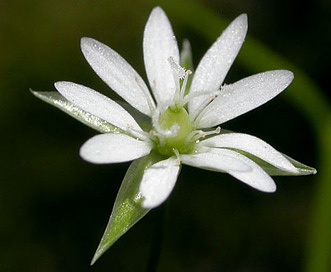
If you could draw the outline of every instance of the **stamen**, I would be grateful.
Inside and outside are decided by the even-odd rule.
[[[176,85],[175,96],[175,101],[178,100],[178,93],[180,89],[180,84],[179,80],[183,75],[184,72],[185,74],[185,70],[177,64],[175,62],[173,59],[173,57],[169,57],[168,60],[173,72],[174,81]]]
[[[194,120],[194,124],[196,127],[199,123],[203,115],[206,106],[213,102],[218,96],[220,94],[221,90],[216,90],[216,91],[205,93],[200,92],[196,94],[191,96],[190,99],[197,96],[204,95],[206,96],[205,100],[201,103],[200,102],[200,106],[195,110],[197,113]]]
[[[173,151],[176,157],[176,164],[179,165],[180,165],[180,155],[178,150],[177,149],[173,149]]]
[[[216,90],[212,91],[208,90],[209,91],[201,91],[193,93],[190,93],[186,96],[190,99],[192,99],[196,97],[202,96],[206,96],[205,102],[206,101],[208,101],[208,103],[215,99],[220,93],[220,90]]]
[[[180,100],[182,105],[179,106],[183,106],[187,103],[184,101],[188,101],[189,100],[185,99],[186,97],[185,93],[186,89],[186,87],[188,80],[188,76],[192,74],[193,73],[189,70],[186,70],[185,73],[185,77],[184,77],[180,91]]]
[[[222,128],[218,127],[214,130],[210,131],[197,130],[193,131],[187,136],[186,141],[190,141],[197,142],[200,140],[198,139],[205,138],[207,136],[211,135],[218,134],[220,133],[221,129]]]
[[[221,129],[222,128],[218,127],[213,131],[207,131],[207,132],[200,130],[201,136],[200,138],[205,138],[207,136],[215,134],[219,134],[221,130]]]
[[[216,90],[214,91],[205,91],[193,93],[188,93],[184,98],[184,105],[191,101],[193,99],[197,97],[203,96],[207,96],[206,97],[203,103],[202,102],[199,110],[199,108],[196,110],[200,112],[205,106],[205,105],[210,103],[211,102],[219,95],[220,91],[221,90]]]
[[[135,129],[130,125],[127,125],[127,133],[128,131],[131,135],[132,136],[138,139],[143,141],[152,143],[152,138],[151,140],[150,134],[144,131],[140,131]]]

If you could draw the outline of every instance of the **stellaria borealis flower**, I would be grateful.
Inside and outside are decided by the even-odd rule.
[[[233,21],[205,54],[195,71],[182,67],[183,59],[190,54],[189,43],[185,45],[181,56],[168,18],[161,8],[157,7],[152,11],[145,28],[143,42],[144,61],[150,89],[134,69],[116,52],[102,43],[90,38],[81,38],[81,49],[86,59],[93,69],[106,84],[127,102],[117,102],[87,87],[71,82],[58,82],[54,84],[58,92],[33,92],[40,98],[58,107],[102,133],[90,139],[81,147],[80,154],[83,159],[96,164],[118,163],[136,160],[130,167],[120,189],[107,229],[92,263],[115,241],[152,208],[156,207],[166,200],[174,187],[182,164],[219,172],[225,172],[239,180],[261,191],[272,192],[276,191],[276,185],[270,175],[308,175],[317,171],[300,163],[279,152],[262,140],[250,135],[222,130],[220,125],[265,103],[283,91],[293,81],[293,73],[285,70],[277,70],[260,73],[243,79],[231,84],[224,84],[224,79],[243,43],[247,30],[247,17],[244,13]]]

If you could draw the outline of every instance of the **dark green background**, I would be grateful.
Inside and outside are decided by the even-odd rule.
[[[29,88],[39,91],[54,91],[53,82],[63,80],[80,83],[114,97],[112,92],[93,72],[80,52],[79,41],[82,36],[92,37],[106,43],[122,55],[145,78],[141,47],[143,29],[152,7],[163,1],[35,0],[0,0],[0,95],[1,150],[0,213],[0,271],[48,272],[81,271],[145,271],[150,260],[154,234],[159,227],[162,208],[155,209],[124,236],[91,268],[89,264],[107,223],[118,188],[129,164],[101,166],[88,164],[79,158],[78,151],[83,142],[97,133],[31,95]],[[174,191],[165,205],[166,217],[161,255],[159,261],[159,271],[303,271],[311,228],[316,188],[316,176],[298,177],[275,177],[279,190],[274,194],[267,194],[256,191],[226,175],[204,171],[184,166]],[[279,1],[263,0],[197,1],[229,20],[244,12],[248,13],[250,34],[306,71],[328,95],[330,71],[330,1]],[[253,134],[265,140],[281,151],[307,164],[318,168],[317,140],[311,125],[300,111],[288,102],[285,93],[266,105],[222,126],[227,129]],[[169,16],[178,40],[187,38],[191,41],[195,65],[211,44],[200,35],[182,24],[180,18]],[[225,81],[230,83],[252,73],[236,63]],[[188,15],[182,10],[183,17]]]

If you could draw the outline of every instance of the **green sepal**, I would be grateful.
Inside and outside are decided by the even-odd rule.
[[[306,165],[302,163],[297,161],[290,157],[284,154],[283,154],[297,169],[298,171],[299,169],[299,174],[296,175],[307,175],[316,174],[317,172],[318,171],[314,168]]]
[[[86,125],[102,133],[109,133],[122,132],[120,129],[114,126],[102,119],[94,115],[83,110],[67,100],[59,93],[54,91],[55,92],[39,92],[31,90],[32,94],[44,101],[58,108],[76,119]]]
[[[144,172],[148,168],[153,164],[163,159],[157,154],[152,153],[147,156],[139,159],[133,162],[128,169],[120,188],[115,201],[112,212],[105,231],[99,244],[91,263],[92,266],[100,256],[104,253],[123,235],[136,223],[150,211],[150,209],[145,209],[141,207],[143,199],[140,193],[139,188]]]
[[[191,46],[189,41],[185,39],[184,41],[183,39],[182,49],[180,53],[180,66],[181,66],[187,70],[194,71],[193,61],[192,54]]]
[[[282,154],[285,158],[289,160],[291,164],[295,167],[298,172],[296,173],[292,172],[282,169],[276,167],[257,157],[249,153],[241,151],[242,150],[232,149],[233,150],[244,155],[256,163],[266,171],[269,175],[274,176],[295,176],[306,175],[315,174],[317,173],[316,169],[301,163],[295,160],[284,154]]]
[[[184,68],[186,70],[190,70],[193,74],[194,70],[193,60],[191,46],[189,41],[185,39],[184,41],[183,39],[182,49],[180,53],[180,66]],[[191,84],[193,77],[192,75],[188,77],[188,80],[186,86],[185,94],[187,94],[190,89]]]

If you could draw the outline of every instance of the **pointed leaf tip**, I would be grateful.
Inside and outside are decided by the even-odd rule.
[[[136,223],[150,211],[150,209],[145,209],[141,206],[142,198],[139,188],[145,169],[161,160],[159,156],[153,153],[147,156],[134,161],[130,166],[124,178],[116,198],[112,212],[105,231],[91,262],[91,266],[124,234]]]

